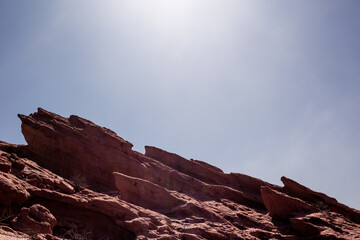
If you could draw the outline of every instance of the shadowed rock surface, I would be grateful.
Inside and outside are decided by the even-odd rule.
[[[0,141],[0,239],[177,239],[360,239],[360,212],[337,202],[335,199],[314,191],[290,179],[282,177],[284,187],[277,186],[240,173],[224,173],[220,169],[198,160],[188,159],[155,147],[145,146],[145,155],[132,150],[132,144],[118,136],[111,130],[98,126],[88,120],[72,115],[68,119],[39,108],[37,112],[28,116],[19,115],[22,122],[21,128],[28,145],[15,145]]]

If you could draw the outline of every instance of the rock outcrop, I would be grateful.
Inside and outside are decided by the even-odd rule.
[[[26,189],[23,185],[21,181],[11,174],[5,173],[1,173],[0,178],[0,204],[4,205],[8,205],[12,203],[17,204],[22,204],[27,201],[30,196]]]
[[[269,212],[269,215],[273,217],[277,217],[285,219],[289,219],[290,217],[299,215],[312,213],[317,211],[317,209],[309,204],[300,199],[289,196],[284,193],[282,193],[265,186],[261,188],[262,197],[265,205]]]
[[[118,136],[112,131],[77,116],[63,117],[41,109],[29,116],[19,115],[22,122],[22,131],[28,145],[14,145],[0,141],[0,217],[0,239],[157,239],[356,239],[360,239],[360,212],[350,208],[323,194],[311,190],[283,176],[284,187],[274,185],[240,173],[224,173],[220,169],[198,160],[188,159],[155,147],[145,146],[145,155],[132,150],[132,144]]]

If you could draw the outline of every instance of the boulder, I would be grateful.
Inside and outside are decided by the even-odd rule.
[[[57,222],[55,218],[48,209],[43,206],[39,204],[36,204],[27,209],[26,207],[22,208],[20,213],[12,222],[12,226],[14,229],[22,231],[28,234],[34,234],[39,233],[48,234],[52,233],[52,229],[53,229]]]

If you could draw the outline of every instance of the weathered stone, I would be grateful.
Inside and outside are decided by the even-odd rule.
[[[115,180],[116,185],[121,194],[122,199],[131,203],[147,208],[154,210],[163,210],[170,209],[185,203],[186,202],[182,200],[171,194],[171,192],[160,186],[143,179],[128,176],[120,173],[114,172]]]
[[[5,205],[15,204],[18,205],[22,204],[27,201],[27,200],[30,196],[30,194],[26,191],[25,187],[21,184],[21,181],[17,179],[14,175],[6,173],[1,173],[0,171],[0,204]]]
[[[303,201],[297,198],[292,197],[285,194],[277,191],[265,186],[261,187],[261,192],[264,203],[269,212],[270,216],[283,218],[284,219],[288,219],[291,217],[303,214],[311,213],[317,211],[317,209]]]
[[[304,221],[302,218],[290,218],[291,226],[294,230],[302,235],[302,236],[307,237],[317,237],[319,236],[322,229],[319,227],[309,222]]]
[[[51,232],[63,238],[84,239],[164,239],[192,239],[196,240],[215,239],[298,239],[304,238],[319,239],[360,239],[360,227],[357,221],[357,212],[320,193],[315,192],[289,179],[283,178],[285,187],[280,187],[241,173],[224,173],[219,169],[199,160],[187,159],[175,154],[153,147],[146,147],[145,155],[132,150],[132,144],[119,137],[109,129],[100,127],[89,121],[76,116],[64,117],[40,109],[29,116],[20,115],[22,122],[22,130],[28,145],[14,145],[0,141],[0,213],[4,216],[0,222],[9,225],[18,230],[0,228],[0,240],[4,233],[22,239],[34,239],[59,240]],[[30,233],[21,235],[20,231]],[[278,217],[286,220],[272,219]]]
[[[32,234],[41,233],[48,234],[52,233],[52,230],[56,224],[56,220],[54,216],[50,212],[47,208],[38,204],[34,204],[29,208],[22,208],[20,213],[12,222],[12,226],[14,229],[22,231],[28,234]]]
[[[284,184],[284,189],[289,195],[297,197],[305,201],[310,202],[315,205],[326,210],[331,210],[339,213],[357,223],[360,224],[360,211],[351,208],[345,205],[340,203],[334,198],[327,196],[326,194],[314,191],[292,180],[282,176],[281,180]]]
[[[6,173],[10,171],[11,167],[11,162],[5,157],[0,155],[0,171],[1,171]]]

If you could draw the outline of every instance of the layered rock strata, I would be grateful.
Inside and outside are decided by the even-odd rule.
[[[145,155],[132,150],[132,144],[118,136],[112,131],[77,116],[66,118],[39,108],[37,112],[28,116],[19,115],[22,122],[22,131],[28,145],[14,145],[0,141],[0,217],[0,239],[171,239],[360,239],[360,212],[337,202],[335,199],[309,189],[290,179],[283,177],[284,187],[277,186],[243,174],[235,173],[228,174],[213,166],[199,160],[187,159],[155,147],[145,146]]]

